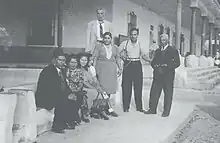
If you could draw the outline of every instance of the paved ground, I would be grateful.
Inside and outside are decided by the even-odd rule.
[[[118,106],[114,109],[119,113],[120,117],[116,118],[112,118],[108,121],[100,120],[93,120],[88,124],[83,124],[78,127],[74,130],[67,131],[64,135],[55,134],[50,132],[46,133],[38,138],[40,143],[86,143],[122,143],[131,143],[135,142],[142,143],[158,143],[162,142],[169,137],[170,134],[174,132],[177,127],[184,121],[191,112],[196,104],[198,104],[204,100],[201,97],[201,92],[191,90],[175,89],[175,96],[172,108],[171,116],[167,118],[163,118],[160,116],[162,111],[162,99],[158,107],[159,112],[158,115],[154,115],[148,116],[141,113],[135,111],[134,103],[132,103],[132,110],[128,113],[123,113],[121,108],[122,107]],[[145,86],[144,95],[145,110],[148,106],[148,102],[149,88]],[[183,98],[184,94],[186,96]]]
[[[67,131],[65,134],[61,135],[49,132],[42,135],[38,138],[40,143],[132,143],[136,142],[141,143],[161,143],[169,137],[188,116],[192,111],[194,107],[198,104],[212,104],[218,100],[220,101],[220,97],[214,98],[210,98],[210,95],[212,95],[216,92],[220,93],[220,85],[211,91],[198,91],[186,89],[174,89],[174,99],[172,107],[171,115],[167,118],[163,118],[160,116],[162,111],[162,104],[163,98],[162,96],[158,108],[158,115],[154,115],[148,116],[141,113],[135,111],[133,100],[132,103],[132,110],[128,113],[123,113],[120,105],[114,108],[119,113],[120,117],[116,118],[112,118],[108,121],[100,120],[91,120],[91,123],[87,124],[83,124],[78,127],[74,130]],[[148,107],[149,87],[145,86],[144,89],[144,106],[146,110]],[[144,68],[145,72],[145,75],[152,74],[152,73],[146,71],[151,71]],[[202,96],[203,93],[208,93],[206,97]]]

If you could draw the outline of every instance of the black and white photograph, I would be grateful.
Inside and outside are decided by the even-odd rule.
[[[220,143],[220,0],[0,0],[0,143]]]

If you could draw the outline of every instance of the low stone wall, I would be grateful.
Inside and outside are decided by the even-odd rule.
[[[185,67],[181,66],[176,69],[174,84],[174,87],[177,88],[184,88],[200,90],[208,90],[213,89],[216,85],[220,83],[220,68],[214,66],[210,67]],[[146,66],[142,69],[144,69],[144,85],[149,86],[151,86],[153,78],[153,70],[150,66]]]
[[[14,88],[9,90],[8,92],[11,93],[16,94],[17,98],[17,101],[14,115],[13,130],[12,128],[13,134],[13,143],[24,142],[34,142],[36,141],[37,131],[37,124],[35,120],[36,118],[36,108],[34,96],[34,92],[30,89],[24,87],[20,87],[18,88]]]
[[[2,111],[0,115],[3,116],[1,128],[0,132],[5,132],[2,135],[2,141],[0,140],[1,143],[15,143],[23,141],[26,142],[34,142],[37,136],[51,129],[54,115],[54,111],[48,111],[44,109],[36,109],[35,98],[34,94],[36,90],[38,77],[42,69],[21,69],[11,68],[7,69],[1,68],[0,71],[0,85],[3,85],[5,88],[5,92],[0,93],[0,98],[2,98],[1,103],[2,109],[6,110],[6,111]],[[97,90],[88,89],[88,102],[91,107],[93,99],[97,96]],[[110,99],[113,104],[120,104],[120,99],[116,98],[120,93],[120,83],[118,85],[118,92]],[[10,111],[8,104],[11,103]],[[10,141],[9,139],[14,139]],[[120,82],[120,78],[119,81]]]
[[[210,57],[206,57],[202,55],[203,56],[198,57],[194,55],[190,55],[186,57],[185,60],[185,66],[188,67],[193,67],[191,68],[200,67],[205,67],[214,66],[214,58]]]
[[[36,83],[37,83],[38,78],[40,73],[42,69],[34,69],[18,68],[0,68],[0,85],[2,85],[7,88],[12,87],[23,85],[31,84]]]
[[[0,97],[0,130],[0,142],[3,143],[12,143],[13,139],[12,129],[14,120],[14,115],[17,101],[17,97],[16,94],[10,93],[1,92]]]
[[[213,117],[212,115],[213,111],[218,111],[219,114],[219,107],[215,106],[212,106],[213,108],[207,112],[200,108],[196,108],[188,117],[184,123],[170,136],[166,142],[167,143],[183,143],[187,142],[200,143],[206,143],[211,142],[216,143],[220,142],[220,133],[219,135],[220,129],[220,121]],[[210,107],[203,107],[204,109],[208,109]]]

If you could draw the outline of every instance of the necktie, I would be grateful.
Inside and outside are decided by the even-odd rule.
[[[59,71],[60,80],[61,84],[61,90],[64,91],[65,91],[66,86],[64,77],[61,71]]]
[[[103,28],[101,22],[100,25],[100,37],[103,38]]]

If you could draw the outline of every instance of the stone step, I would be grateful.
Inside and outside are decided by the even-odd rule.
[[[214,66],[213,67],[209,67],[199,68],[195,68],[189,69],[191,68],[186,68],[187,72],[187,76],[190,76],[188,77],[192,76],[204,73],[205,72],[211,71],[214,70],[218,70],[218,68]]]
[[[220,90],[216,89],[212,90],[202,90],[186,89],[178,88],[174,88],[174,94],[173,98],[175,101],[179,101],[196,102],[212,102],[214,101],[209,101],[210,98],[215,98],[217,100],[219,99],[220,101]],[[146,97],[144,98],[149,98],[150,92],[150,86],[145,86],[144,89],[144,96],[148,96]],[[163,93],[162,91],[162,95],[163,97]]]

